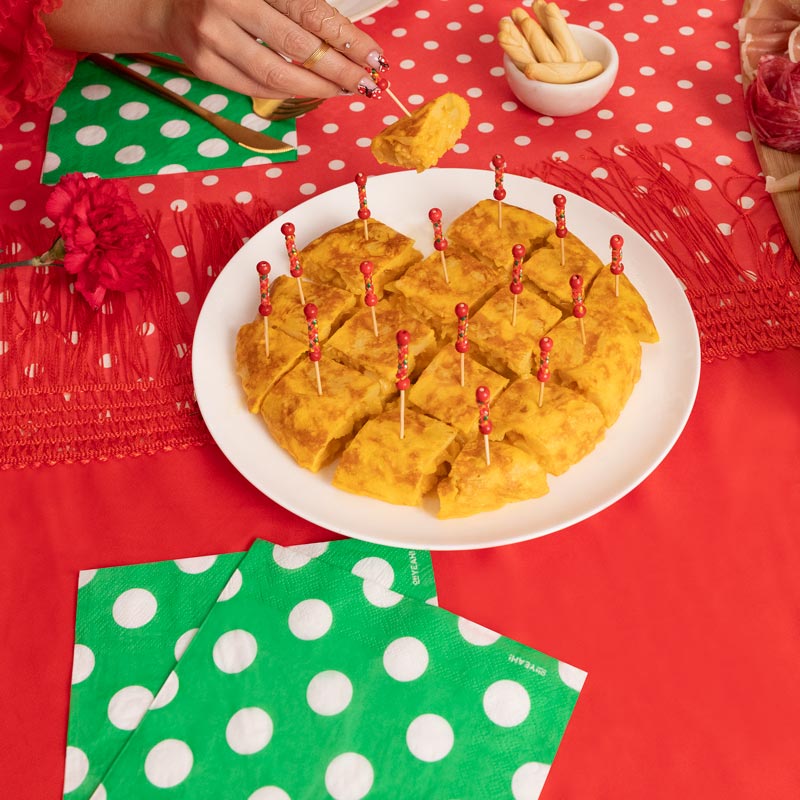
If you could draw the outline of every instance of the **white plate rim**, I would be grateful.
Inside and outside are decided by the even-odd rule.
[[[280,227],[286,220],[296,223],[299,248],[324,231],[355,216],[358,195],[352,182],[310,198],[260,230],[232,257],[215,282],[199,314],[191,355],[196,398],[212,437],[236,469],[260,491],[290,511],[331,531],[363,540],[413,549],[446,550],[494,547],[532,539],[569,527],[607,508],[644,481],[668,454],[684,429],[696,397],[700,372],[700,347],[695,320],[683,288],[664,261],[644,238],[614,215],[578,195],[542,181],[506,173],[507,201],[552,217],[552,197],[557,191],[567,196],[567,226],[603,257],[611,232],[624,235],[623,261],[627,272],[647,302],[662,338],[657,345],[643,345],[642,376],[619,419],[595,450],[561,477],[548,476],[551,491],[546,496],[459,520],[438,520],[429,509],[401,507],[339,491],[330,485],[331,467],[315,475],[297,466],[274,442],[259,417],[248,412],[232,360],[237,329],[255,317],[259,287],[254,265],[264,257],[273,264],[273,276],[289,272]],[[372,215],[413,237],[424,254],[432,251],[428,209],[435,204],[443,209],[445,222],[492,192],[494,174],[484,169],[431,169],[422,173],[396,172],[369,178],[367,189]],[[632,441],[638,454],[627,451]],[[408,215],[398,220],[398,208]]]
[[[377,12],[387,6],[392,0],[332,0],[331,5],[345,15],[353,22],[357,22]]]

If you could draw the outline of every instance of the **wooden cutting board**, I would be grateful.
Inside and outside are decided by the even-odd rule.
[[[798,261],[800,261],[800,191],[795,190],[769,194],[772,200]],[[800,154],[779,151],[762,144],[753,132],[753,143],[764,174],[779,178],[787,174],[800,170]]]

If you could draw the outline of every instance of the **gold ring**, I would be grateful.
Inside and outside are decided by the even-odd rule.
[[[327,42],[323,41],[320,44],[301,65],[304,68],[310,68],[322,59],[327,52],[331,47]]]

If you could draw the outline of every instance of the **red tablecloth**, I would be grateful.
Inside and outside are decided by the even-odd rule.
[[[589,671],[589,677],[541,798],[703,798],[794,800],[800,791],[800,691],[793,675],[800,656],[800,549],[793,512],[799,505],[800,351],[789,349],[704,364],[696,408],[674,450],[646,482],[610,508],[577,526],[527,543],[488,550],[435,554],[440,605]],[[0,563],[2,794],[14,798],[57,798],[62,782],[77,570],[84,568],[244,549],[258,535],[286,544],[326,538],[329,534],[276,506],[250,486],[212,443],[143,457],[0,471],[5,553]],[[699,178],[691,191],[723,231],[752,205],[752,226],[769,242],[777,219],[762,191],[742,109],[735,29],[739,4],[717,0],[701,8],[652,1],[598,7],[576,2],[568,6],[576,23],[599,23],[620,48],[621,68],[615,88],[597,109],[575,118],[548,120],[516,105],[499,70],[500,52],[492,37],[498,17],[511,7],[495,1],[469,4],[432,0],[401,0],[362,22],[387,46],[396,91],[410,104],[452,88],[470,98],[474,117],[462,143],[440,165],[485,167],[493,151],[502,150],[513,173],[560,152],[579,165],[590,148],[605,156],[620,142],[636,139],[647,148],[670,144],[720,182],[741,187],[732,206]],[[262,197],[280,211],[312,194],[350,180],[355,171],[379,172],[364,143],[395,110],[385,99],[378,113],[359,97],[326,104],[299,123],[300,160],[295,164],[128,180],[141,211],[168,212],[162,233],[179,282],[181,240],[169,217],[170,205],[190,211],[202,200],[248,204]],[[47,119],[26,114],[0,137],[0,222],[20,230],[39,226],[47,190],[38,185]],[[746,264],[757,256],[744,236],[737,251]]]

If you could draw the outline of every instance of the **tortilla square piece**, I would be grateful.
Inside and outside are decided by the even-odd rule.
[[[457,320],[454,310],[457,303],[466,302],[472,312],[476,311],[499,285],[505,282],[504,271],[479,261],[464,250],[449,248],[446,252],[447,273],[449,282],[445,281],[440,252],[436,251],[423,260],[409,267],[403,276],[387,288],[398,305],[429,324],[435,331],[439,342],[451,336],[454,340],[457,330]]]
[[[318,336],[322,343],[357,309],[358,298],[346,290],[329,285],[302,280],[303,292],[306,303],[313,302],[318,308]],[[280,275],[271,283],[270,296],[273,310],[269,318],[270,325],[280,329],[294,338],[307,342],[308,334],[307,325],[296,279],[288,275]]]
[[[237,333],[235,353],[235,368],[243,387],[248,408],[253,413],[259,413],[265,397],[277,382],[298,363],[307,351],[307,345],[291,337],[282,331],[270,326],[269,335],[270,355],[268,360],[266,354],[263,318],[259,315],[255,320],[242,326]]]
[[[329,359],[319,361],[323,394],[318,394],[314,365],[306,358],[279,381],[269,394],[261,408],[261,415],[276,442],[292,456],[300,466],[316,472],[331,462],[350,440],[366,418],[381,413],[383,406],[378,383],[356,371]]]
[[[527,261],[525,267],[525,274],[551,303],[566,311],[571,310],[573,302],[570,278],[573,274],[580,274],[583,279],[583,284],[586,288],[603,267],[603,263],[597,255],[577,237],[571,233],[563,240],[565,244],[565,264],[561,264],[561,241],[554,232],[547,238],[546,245],[536,250]]]
[[[319,283],[327,283],[359,295],[364,294],[364,278],[360,270],[361,261],[368,260],[373,261],[373,289],[380,299],[383,295],[385,284],[400,277],[409,265],[421,259],[423,255],[416,249],[415,241],[372,217],[368,222],[368,238],[365,238],[363,221],[355,219],[330,230],[315,239],[299,251],[298,255],[306,278]]]
[[[497,398],[508,383],[508,379],[486,367],[465,354],[465,379],[463,388],[460,382],[460,355],[452,345],[445,345],[428,365],[408,392],[407,398],[410,404],[424,413],[447,423],[457,429],[462,441],[471,438],[477,429],[478,417],[475,401],[475,391],[478,386],[485,385],[490,389],[492,398]]]
[[[615,276],[607,269],[603,269],[595,278],[587,292],[587,301],[593,309],[599,309],[608,314],[617,316],[624,321],[640,341],[648,343],[659,342],[659,336],[646,302],[624,273],[619,275],[619,296],[615,296]]]
[[[446,472],[459,450],[455,429],[441,422],[411,409],[405,409],[404,438],[400,438],[400,404],[393,404],[383,414],[367,421],[342,454],[333,478],[333,486],[352,493],[367,496],[395,504],[415,506],[420,505],[425,494],[429,492]]]
[[[579,320],[573,317],[567,318],[548,334],[554,343],[550,356],[550,367],[556,382],[579,392],[600,408],[608,428],[615,422],[631,394],[641,374],[641,344],[623,321],[615,317],[589,310],[584,320],[586,335],[586,345],[582,342]]]
[[[396,394],[397,348],[396,335],[399,330],[407,330],[411,336],[409,347],[409,377],[413,380],[425,368],[436,353],[437,345],[434,331],[420,320],[407,314],[388,300],[382,300],[374,307],[378,330],[378,338],[374,332],[371,308],[364,307],[348,320],[328,341],[324,352],[328,357],[364,373],[380,383],[382,396],[386,399]]]
[[[464,446],[453,464],[448,476],[439,483],[437,491],[440,502],[438,517],[443,519],[469,516],[481,512],[495,510],[509,503],[541,497],[549,491],[545,469],[531,455],[505,442],[494,442],[490,444],[490,465],[486,464],[484,436],[478,435]]]
[[[489,437],[494,441],[504,441],[525,451],[540,463],[549,474],[560,475],[592,451],[605,435],[605,420],[599,408],[580,394],[562,386],[548,382],[545,386],[542,407],[538,405],[540,383],[535,376],[529,375],[514,381],[492,407],[493,430]]]
[[[562,312],[550,304],[536,293],[532,285],[524,281],[524,290],[517,298],[516,324],[512,326],[514,297],[507,286],[499,288],[470,321],[469,338],[475,357],[493,370],[509,377],[514,377],[529,374],[532,369],[534,353],[538,355],[538,343],[540,338],[562,319]]]
[[[373,138],[371,145],[372,153],[378,162],[414,170],[421,172],[437,163],[440,158],[457,143],[470,118],[470,109],[466,100],[455,93],[445,93],[415,110],[410,115],[402,117]]]
[[[510,277],[513,262],[512,249],[515,244],[524,244],[528,255],[537,248],[543,246],[546,239],[555,229],[554,223],[535,213],[506,203],[502,204],[502,228],[498,227],[498,206],[495,200],[485,199],[468,209],[452,222],[446,232],[451,245],[467,249],[478,259],[507,270]]]

